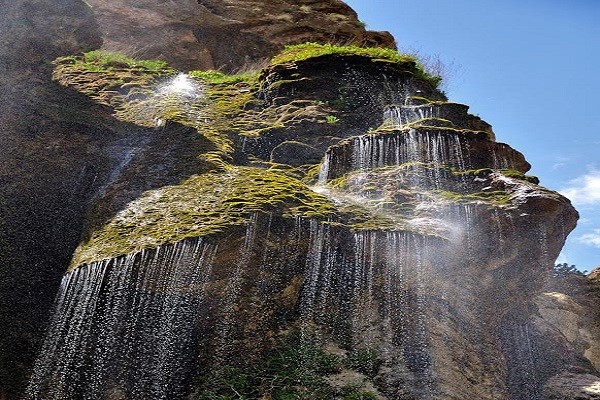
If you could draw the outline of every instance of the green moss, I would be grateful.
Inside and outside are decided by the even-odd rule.
[[[348,187],[349,182],[348,181],[348,175],[343,175],[343,176],[333,179],[327,182],[327,186],[332,189],[339,190],[346,190]]]
[[[194,71],[191,76],[199,81],[198,86],[206,85],[198,96],[193,99],[162,93],[158,89],[177,72],[168,68],[165,63],[131,59],[114,53],[100,52],[93,52],[78,56],[73,56],[57,59],[54,78],[62,84],[73,87],[77,90],[91,97],[94,101],[114,108],[116,117],[121,120],[152,128],[169,121],[193,128],[215,145],[216,150],[208,154],[199,155],[202,159],[221,169],[225,167],[223,163],[229,161],[234,150],[230,134],[235,131],[235,125],[244,115],[244,107],[254,99],[251,92],[256,91],[257,73],[250,73],[229,76],[215,71]]]
[[[416,77],[428,82],[434,87],[438,87],[441,81],[441,77],[430,74],[426,71],[416,56],[409,54],[405,54],[399,53],[395,50],[387,48],[361,47],[349,45],[350,46],[340,46],[329,44],[305,43],[285,47],[285,49],[271,60],[271,65],[282,64],[288,64],[326,55],[354,56],[361,56],[370,58],[374,61],[383,61],[390,62],[401,65],[413,73]]]
[[[145,60],[136,60],[114,53],[96,51],[77,56],[60,57],[54,61],[53,79],[63,85],[71,87],[88,96],[99,104],[106,105],[117,109],[135,98],[146,98],[152,94],[157,85],[159,80],[173,75],[177,72],[170,68],[163,61]]]
[[[431,117],[429,118],[425,118],[411,122],[405,126],[412,127],[447,127],[454,128],[455,124],[451,121],[446,119],[440,118]]]
[[[417,105],[426,105],[436,103],[436,101],[420,96],[409,96],[408,98],[412,104]]]
[[[194,70],[189,72],[189,75],[194,78],[199,79],[207,83],[214,84],[226,84],[249,83],[255,82],[258,77],[259,71],[253,71],[244,73],[236,74],[231,75],[225,74],[219,71],[209,70],[205,71],[201,70]]]
[[[75,62],[81,63],[82,68],[91,72],[99,72],[125,68],[132,69],[142,69],[153,72],[165,72],[170,70],[166,61],[158,60],[139,60],[128,57],[120,53],[101,50],[95,50],[83,54],[83,57],[70,57]]]
[[[535,176],[526,175],[519,171],[504,169],[500,171],[504,176],[515,179],[521,180],[535,184],[539,184],[539,179]],[[474,176],[483,177],[488,176],[494,172],[494,170],[490,168],[481,168],[483,169],[467,170],[462,171],[454,170],[453,169],[452,174],[458,176]]]
[[[305,183],[311,185],[315,184],[317,182],[321,168],[321,164],[310,166],[309,166],[306,171],[302,180]]]
[[[479,201],[495,205],[506,205],[510,203],[510,195],[506,192],[501,190],[470,193],[466,194],[448,191],[436,190],[435,192],[443,198],[455,202],[475,202]]]
[[[229,166],[227,172],[212,172],[192,177],[178,185],[166,187],[145,193],[141,198],[133,202],[104,226],[93,233],[91,237],[77,249],[72,262],[73,267],[89,262],[129,253],[142,249],[179,241],[185,238],[218,234],[232,227],[246,224],[253,212],[273,212],[286,217],[301,217],[325,220],[334,215],[335,209],[327,198],[310,190],[305,184],[298,180],[282,174],[257,168]]]
[[[271,60],[271,64],[283,64],[295,62],[315,57],[332,54],[345,55],[357,55],[369,57],[375,59],[381,59],[391,61],[398,63],[417,63],[416,57],[408,54],[401,54],[392,49],[384,48],[366,48],[354,46],[340,46],[329,44],[307,43],[286,46],[285,49]]]
[[[540,183],[539,178],[535,176],[527,175],[526,175],[519,171],[513,170],[501,170],[501,173],[506,176],[510,178],[526,181],[537,185],[538,184]]]
[[[453,169],[452,174],[456,176],[467,176],[482,177],[487,176],[492,173],[493,173],[493,169],[489,168],[481,168],[483,169],[461,170],[454,170]]]

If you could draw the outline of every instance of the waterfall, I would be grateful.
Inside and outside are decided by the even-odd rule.
[[[426,295],[426,283],[429,275],[428,244],[421,236],[405,232],[386,232],[370,231],[356,232],[351,237],[337,238],[333,228],[313,221],[311,225],[310,245],[307,260],[304,286],[300,302],[300,309],[304,335],[308,337],[328,332],[350,344],[353,352],[374,351],[382,362],[390,366],[401,365],[412,373],[423,389],[425,398],[435,392],[431,369],[430,351],[427,337],[428,311]],[[349,246],[348,239],[354,248],[348,259],[341,256],[344,247]],[[344,326],[335,326],[334,321],[345,321]]]
[[[300,313],[303,330],[303,334],[312,327],[318,317],[323,316],[321,312],[324,308],[325,302],[328,298],[330,286],[323,285],[329,280],[330,273],[329,269],[332,263],[331,231],[329,227],[312,220],[310,223],[310,230],[309,247],[306,260],[305,279],[300,301]]]
[[[510,314],[508,321],[504,321],[504,326],[502,331],[503,337],[503,345],[507,354],[507,361],[509,365],[508,386],[511,397],[520,400],[541,400],[542,380],[537,375],[540,368],[539,359],[544,357],[544,354],[540,353],[539,348],[540,344],[535,339],[532,332],[533,328],[529,321],[518,320],[510,320]]]
[[[439,181],[439,171],[445,167],[453,167],[459,170],[464,170],[472,168],[470,151],[467,140],[460,133],[432,130],[410,129],[404,131],[387,134],[367,134],[351,138],[328,150],[321,165],[318,181],[320,185],[351,171],[379,168],[389,166],[397,166],[409,163],[418,164],[424,164]]]
[[[326,184],[329,177],[330,170],[330,166],[331,160],[330,162],[331,153],[327,152],[320,166],[317,184],[321,186],[325,185]]]
[[[194,361],[196,350],[192,347],[195,323],[201,316],[201,305],[217,247],[200,239],[189,239],[181,242],[112,259],[92,263],[77,269],[65,276],[54,307],[54,316],[27,391],[26,399],[101,399],[112,393],[127,393],[130,399],[170,399],[184,390],[186,372]]]
[[[432,163],[434,168],[438,169],[446,165],[464,169],[468,164],[468,157],[463,156],[465,146],[460,134],[430,131],[419,131],[412,129],[402,135],[365,135],[354,139],[351,153],[352,169],[366,169],[397,165],[411,162]]]

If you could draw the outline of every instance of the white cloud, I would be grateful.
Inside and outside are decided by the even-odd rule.
[[[600,205],[600,170],[594,170],[570,182],[571,186],[561,190],[560,191],[563,195],[570,199],[575,205]]]
[[[570,160],[570,158],[562,156],[558,156],[554,158],[554,164],[553,164],[551,169],[553,170],[557,170],[567,165],[567,161],[568,163]]]
[[[593,232],[584,234],[576,238],[576,240],[586,245],[595,247],[600,248],[600,229],[594,229],[594,231]]]

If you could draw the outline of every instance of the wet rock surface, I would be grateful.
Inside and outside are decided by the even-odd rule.
[[[240,68],[272,56],[285,44],[308,40],[393,46],[390,35],[366,32],[350,9],[339,1],[265,2],[228,1],[118,2],[90,0],[91,9],[81,2],[61,2],[47,20],[39,17],[50,10],[41,3],[8,3],[3,21],[12,21],[10,38],[23,37],[24,64],[7,47],[1,49],[10,70],[1,83],[16,90],[2,97],[3,156],[0,171],[3,205],[2,279],[0,397],[19,399],[29,382],[26,398],[177,398],[206,399],[243,393],[247,398],[390,399],[545,399],[596,396],[599,359],[597,283],[576,278],[561,287],[552,278],[552,264],[578,216],[566,198],[539,186],[536,178],[524,175],[530,166],[519,152],[495,140],[490,124],[468,113],[468,106],[449,102],[415,62],[399,62],[361,54],[327,54],[268,65],[259,73],[218,81],[179,75],[175,69]],[[173,64],[155,69],[124,60],[95,64],[84,57],[53,58],[99,47],[104,36],[104,47],[138,55],[168,59]],[[59,293],[46,340],[42,341],[52,297]],[[38,29],[27,31],[13,22],[27,16]],[[48,37],[55,46],[40,46]]]

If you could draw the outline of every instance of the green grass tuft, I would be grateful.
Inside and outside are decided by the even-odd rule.
[[[406,67],[413,72],[414,76],[428,82],[436,89],[441,82],[442,78],[436,75],[428,73],[416,55],[400,53],[395,50],[387,48],[349,46],[338,46],[330,44],[322,44],[310,42],[301,44],[286,46],[282,52],[270,60],[272,65],[281,64],[288,64],[316,57],[327,55],[334,55],[349,56],[354,55],[368,57],[374,60],[381,60],[400,64]]]
[[[337,116],[331,115],[327,115],[326,118],[326,122],[330,124],[335,124],[339,123],[339,118]]]
[[[224,84],[247,83],[255,81],[258,76],[259,71],[253,71],[244,73],[229,75],[223,73],[219,71],[209,70],[205,71],[201,70],[194,70],[189,72],[189,75],[194,78],[202,80],[208,83],[215,84]]]
[[[92,72],[100,72],[112,69],[125,68],[132,68],[143,69],[154,72],[158,72],[169,69],[167,61],[157,60],[139,60],[128,57],[120,53],[101,50],[95,50],[83,54],[82,60],[84,68]]]
[[[355,46],[338,46],[330,44],[321,44],[309,42],[301,44],[286,46],[285,49],[271,60],[271,64],[286,64],[304,60],[315,57],[334,54],[343,55],[357,55],[377,59],[385,60],[400,63],[412,63],[416,64],[419,62],[415,56],[407,54],[402,54],[392,49],[384,48],[366,48]]]

